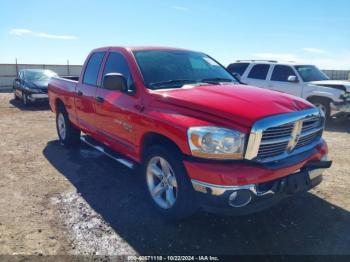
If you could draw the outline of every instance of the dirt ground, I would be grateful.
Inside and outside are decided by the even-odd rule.
[[[266,211],[253,215],[238,217],[222,217],[205,213],[201,213],[186,221],[179,223],[174,223],[163,220],[151,209],[145,199],[145,194],[140,176],[97,152],[84,146],[74,150],[69,150],[58,144],[55,126],[54,115],[47,106],[34,106],[26,109],[18,102],[12,99],[12,94],[0,94],[0,254],[47,255],[62,254],[108,255],[157,254],[209,254],[213,255],[232,254],[350,254],[350,179],[349,175],[350,163],[350,120],[340,119],[330,122],[324,135],[329,145],[331,158],[334,162],[333,167],[325,173],[324,182],[313,191],[289,200],[283,204]]]

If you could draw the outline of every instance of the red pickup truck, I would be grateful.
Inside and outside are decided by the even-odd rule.
[[[49,100],[52,111],[56,113],[57,132],[61,143],[68,146],[77,145],[81,140],[119,162],[131,168],[141,166],[147,192],[155,208],[166,217],[179,219],[189,216],[201,207],[209,211],[236,214],[243,214],[261,210],[299,192],[306,192],[321,182],[323,170],[332,166],[327,158],[328,148],[322,137],[325,119],[321,112],[303,99],[289,95],[240,84],[226,69],[211,57],[203,53],[179,49],[148,47],[106,47],[93,50],[86,59],[78,82],[54,77],[49,84]]]

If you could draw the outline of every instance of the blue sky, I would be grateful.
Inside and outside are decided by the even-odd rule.
[[[35,0],[28,1],[12,0],[1,0],[0,19],[0,63],[12,63],[16,57],[20,63],[65,63],[68,58],[71,64],[81,64],[90,50],[97,47],[109,45],[150,45],[179,47],[202,51],[211,55],[226,65],[237,59],[270,59],[293,60],[308,63],[314,63],[325,69],[350,69],[350,0],[344,0],[236,0],[134,0],[122,1],[113,0],[85,1],[71,1],[63,0],[57,1]]]

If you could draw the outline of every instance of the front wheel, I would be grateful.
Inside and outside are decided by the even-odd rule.
[[[190,180],[183,165],[181,155],[177,149],[171,147],[171,146],[166,149],[160,146],[152,146],[146,153],[143,169],[146,187],[147,187],[151,202],[157,211],[167,218],[176,220],[183,219],[190,216],[196,212],[198,208],[194,190]]]
[[[328,119],[329,119],[331,115],[331,112],[330,101],[326,99],[316,99],[311,101],[312,104],[323,112],[327,120]]]
[[[56,115],[56,127],[60,142],[64,145],[68,146],[72,146],[77,145],[80,141],[80,130],[73,126],[68,117],[67,113],[64,109],[60,108]]]
[[[29,105],[29,101],[28,96],[25,92],[22,92],[22,101],[25,107],[27,107]]]
[[[19,99],[19,97],[17,95],[16,90],[14,90],[14,99],[18,101]]]

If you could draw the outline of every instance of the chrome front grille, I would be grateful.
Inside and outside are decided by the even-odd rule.
[[[291,135],[292,132],[294,127],[294,123],[289,123],[287,124],[275,127],[268,128],[268,129],[264,131],[262,139],[263,141],[266,140],[282,138],[286,136],[287,135]]]
[[[246,159],[255,160],[261,162],[268,162],[282,159],[291,155],[305,151],[315,146],[320,140],[323,132],[324,124],[324,118],[316,108],[293,113],[274,116],[263,119],[257,122],[253,127],[249,138],[246,155]]]
[[[268,144],[266,145],[262,144],[259,149],[258,156],[260,158],[266,158],[276,156],[284,153],[285,152],[288,145],[288,142],[282,142],[280,143]]]
[[[317,131],[317,132],[301,137],[297,144],[295,148],[297,149],[310,144],[316,139],[319,139],[322,135],[322,131]]]
[[[322,126],[323,123],[321,122],[323,121],[321,117],[311,117],[307,119],[304,119],[303,121],[302,132],[304,133],[312,130],[321,126]]]

